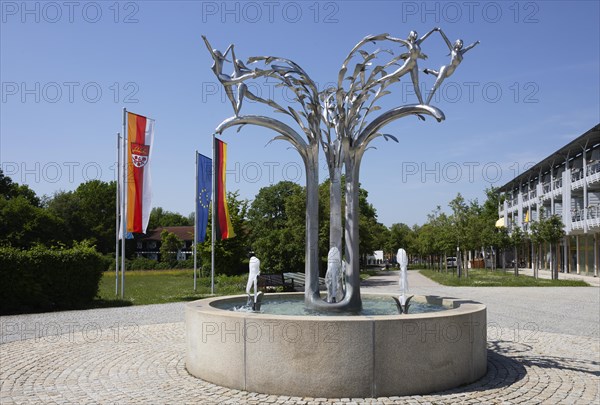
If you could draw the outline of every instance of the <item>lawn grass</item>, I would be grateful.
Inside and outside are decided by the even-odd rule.
[[[421,274],[442,285],[450,286],[495,287],[552,287],[575,286],[589,286],[586,282],[579,280],[564,280],[536,279],[530,276],[523,275],[517,276],[511,273],[500,270],[493,271],[484,269],[470,269],[468,272],[468,277],[464,277],[458,278],[454,272],[440,272],[427,269],[425,270],[420,270]]]
[[[210,277],[197,277],[197,291],[193,291],[193,269],[187,270],[164,270],[130,271],[125,273],[125,300],[120,300],[115,294],[115,272],[105,272],[101,280],[97,299],[93,307],[101,307],[154,304],[185,301],[189,301],[206,297],[211,294]],[[215,279],[215,295],[230,295],[243,293],[246,287],[247,275],[237,276],[227,276],[217,275]]]

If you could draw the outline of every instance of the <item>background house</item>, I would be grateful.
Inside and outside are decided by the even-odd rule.
[[[151,231],[147,234],[136,238],[136,256],[156,260],[160,260],[161,233],[165,230],[174,234],[184,242],[184,247],[177,252],[177,260],[185,260],[193,257],[194,226],[169,226],[167,227],[159,227]]]

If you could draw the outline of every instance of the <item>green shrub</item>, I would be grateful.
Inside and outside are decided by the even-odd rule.
[[[192,269],[194,265],[194,260],[192,256],[190,259],[177,261],[175,268],[180,269]],[[198,260],[197,266],[201,268],[201,262],[202,261]]]
[[[157,262],[158,261],[142,257],[139,257],[132,260],[126,260],[126,270],[149,270],[156,269]]]
[[[4,314],[37,311],[45,311],[59,309],[72,309],[84,307],[92,302],[98,291],[99,283],[107,263],[99,253],[90,244],[76,244],[72,249],[49,249],[42,247],[35,247],[29,250],[21,250],[9,247],[0,247],[0,313]]]
[[[134,270],[154,270],[177,269],[193,269],[193,257],[186,260],[178,260],[172,263],[170,262],[159,262],[159,261],[142,257],[137,257],[139,258],[125,260],[125,267],[127,271]],[[106,256],[105,258],[107,265],[106,270],[115,272],[114,253],[109,256],[111,257]],[[201,268],[201,263],[198,259],[198,267]],[[111,263],[108,263],[109,259]]]
[[[172,263],[168,262],[155,262],[155,266],[154,269],[161,270],[168,270],[173,268],[173,267]]]

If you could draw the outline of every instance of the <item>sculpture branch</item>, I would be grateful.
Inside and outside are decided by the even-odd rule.
[[[408,105],[406,106],[397,107],[382,114],[370,123],[358,136],[354,146],[355,148],[364,150],[372,139],[377,136],[379,130],[391,122],[409,115],[428,115],[434,117],[439,123],[445,119],[445,115],[442,111],[435,107],[427,105]]]

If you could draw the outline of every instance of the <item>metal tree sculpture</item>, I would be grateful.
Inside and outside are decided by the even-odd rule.
[[[292,144],[301,156],[305,166],[307,198],[306,211],[306,254],[305,271],[306,275],[305,302],[308,307],[326,310],[355,311],[361,309],[359,262],[359,177],[361,160],[371,141],[380,136],[399,142],[394,136],[379,132],[384,126],[402,117],[415,115],[424,120],[426,114],[440,122],[445,119],[443,112],[437,108],[424,104],[419,89],[417,60],[426,58],[420,47],[421,43],[434,32],[439,31],[446,38],[439,28],[435,28],[419,39],[415,31],[411,31],[406,41],[384,34],[367,36],[354,47],[345,59],[339,72],[337,86],[319,92],[316,85],[301,67],[288,59],[277,57],[250,57],[246,65],[263,62],[267,68],[251,70],[233,55],[232,44],[224,55],[211,48],[205,37],[205,41],[215,61],[213,70],[225,88],[234,108],[235,116],[224,121],[215,129],[218,134],[231,127],[249,124],[270,128],[280,134],[272,140],[285,140]],[[328,165],[330,180],[330,247],[342,248],[341,195],[342,167],[345,173],[345,200],[346,214],[344,230],[345,247],[346,289],[345,296],[340,302],[328,303],[322,300],[318,288],[318,155],[320,145],[323,149]],[[410,74],[420,104],[405,105],[393,108],[369,122],[365,119],[369,114],[380,109],[376,103],[382,97],[391,93],[385,89],[406,74]],[[301,106],[300,112],[290,106],[285,108],[273,100],[259,98],[249,92],[243,81],[260,77],[269,77],[277,80],[296,95],[294,101]],[[267,105],[288,116],[299,125],[306,139],[284,122],[269,117],[252,115],[238,116],[244,96]],[[396,55],[389,49],[367,52],[364,47],[378,42],[406,47],[408,52]],[[222,63],[230,49],[232,53],[234,72],[231,76],[222,73]],[[391,55],[391,60],[373,67],[373,62],[382,52]],[[352,74],[346,77],[350,63],[355,63]],[[233,96],[233,85],[238,86],[237,101]],[[391,74],[386,71],[390,69],[395,69]]]

